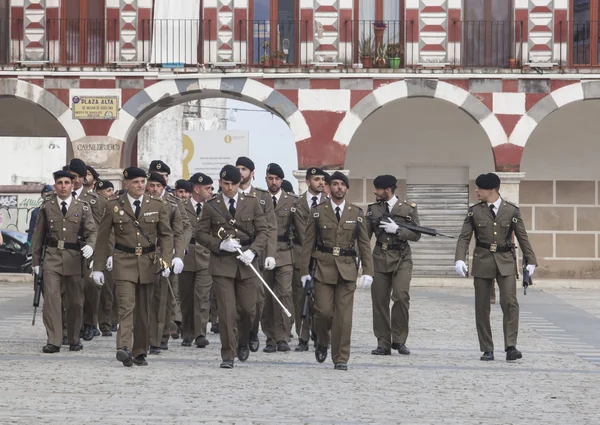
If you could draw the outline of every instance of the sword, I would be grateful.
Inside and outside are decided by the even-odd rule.
[[[248,265],[263,284],[282,308],[287,316],[291,317],[292,315],[286,307],[282,303],[278,298],[273,291],[260,274],[253,265],[250,263],[246,265]],[[232,235],[230,235],[225,238],[222,237],[221,233],[225,231],[225,230],[222,226],[217,233],[218,236],[221,240],[234,239]],[[238,247],[236,249],[241,256],[243,253]]]
[[[169,290],[176,305],[178,310],[180,310],[180,306],[176,299],[174,291],[170,280],[169,277],[165,277],[161,275],[161,277],[163,277],[167,280]],[[159,274],[167,268],[170,266],[167,263],[161,259],[159,260],[160,262],[161,268],[157,274]]]

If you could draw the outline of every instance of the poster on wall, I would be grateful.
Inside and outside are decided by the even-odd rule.
[[[219,173],[223,166],[227,164],[234,164],[239,156],[248,156],[249,150],[249,132],[246,130],[216,130],[212,131],[183,131],[183,156],[182,173],[184,179],[189,179],[195,172],[201,172],[211,177],[215,183],[213,185],[215,192],[218,188]]]

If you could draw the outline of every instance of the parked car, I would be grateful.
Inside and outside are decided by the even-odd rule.
[[[2,229],[1,231],[3,239],[3,243],[0,247],[0,272],[7,273],[31,273],[31,263],[30,258],[28,261],[28,253],[27,234],[22,232],[12,230]]]

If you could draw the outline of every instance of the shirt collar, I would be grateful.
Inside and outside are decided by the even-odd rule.
[[[281,189],[275,194],[270,193],[271,199],[274,195],[276,198],[278,203],[279,201],[283,191]]]
[[[386,201],[389,206],[390,211],[392,210],[395,205],[399,200],[398,200],[397,196],[394,195],[390,200]]]
[[[75,190],[76,194],[76,198],[79,199],[81,195],[81,194],[83,191],[83,186],[82,186],[77,190]]]
[[[238,188],[238,193],[243,193],[241,194],[247,195],[251,192],[253,188],[251,184],[246,190],[242,190],[241,188]],[[236,203],[237,201],[237,196],[236,198]]]
[[[137,200],[135,198],[131,197],[132,196],[128,193],[127,192],[127,197],[133,209],[134,206],[134,202]],[[138,200],[140,201],[140,206],[142,201],[143,203],[143,194]]]
[[[345,207],[345,202],[346,204],[345,198],[344,200],[340,205],[336,205],[333,201],[332,199],[330,202],[334,212],[335,214],[335,210],[338,206],[340,209],[340,216],[343,212]]]
[[[315,196],[317,197],[317,203],[320,203],[321,201],[322,193],[317,194],[317,195],[313,195],[308,191],[307,190],[306,195],[307,200],[309,207],[312,203],[312,198]]]
[[[234,199],[234,205],[237,205],[239,194],[239,192],[235,194],[233,198],[230,198],[223,193],[222,194],[222,195],[227,207],[229,206],[229,201],[230,199]]]
[[[487,203],[488,208],[493,204],[495,208],[494,209],[495,213],[497,214],[502,203],[502,199],[503,198],[499,197],[496,202],[492,203]]]
[[[192,197],[190,197],[190,200],[192,205],[195,210],[196,206],[199,202],[198,202]],[[201,205],[203,204],[201,203],[200,203]]]
[[[71,197],[70,195],[67,199],[63,200],[57,197],[57,201],[58,201],[59,208],[62,208],[62,203],[63,201],[67,203],[66,204],[67,209],[69,208],[71,203],[72,203],[73,199],[72,195]]]

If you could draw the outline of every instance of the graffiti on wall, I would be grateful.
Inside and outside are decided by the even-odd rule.
[[[0,215],[2,219],[0,227],[7,229],[16,230],[24,232],[29,228],[29,222],[31,218],[31,214],[33,210],[41,205],[43,199],[37,194],[2,194],[0,197]]]

